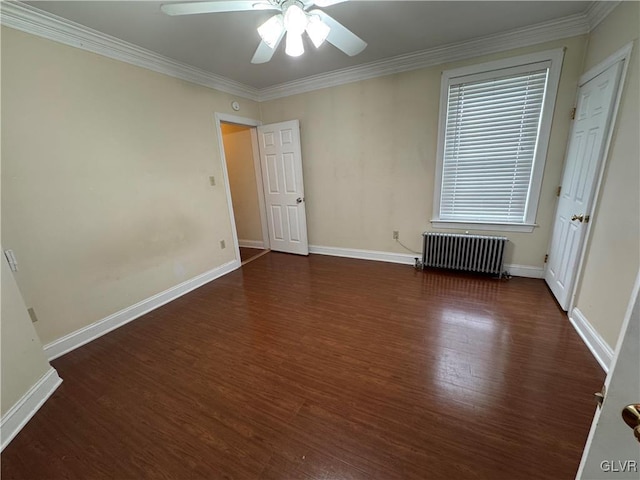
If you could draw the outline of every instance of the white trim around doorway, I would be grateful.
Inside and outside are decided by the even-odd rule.
[[[594,216],[598,205],[598,201],[606,167],[614,130],[628,71],[628,67],[633,47],[633,42],[630,42],[612,54],[604,60],[584,73],[579,80],[578,88],[605,71],[612,66],[621,61],[624,62],[621,71],[615,98],[602,153],[602,159],[600,163],[598,177],[593,195],[593,199],[589,214],[591,218],[596,220]],[[576,297],[585,261],[591,234],[592,225],[596,222],[588,222],[585,234],[581,247],[580,257],[577,267],[576,275],[570,298],[568,313],[569,317],[576,307]]]
[[[253,156],[256,181],[263,239],[263,248],[269,249],[269,240],[266,215],[262,177],[259,155],[256,128],[262,124],[259,120],[223,113],[215,112],[214,116],[219,148],[223,174],[225,192],[228,205],[236,259],[241,262],[240,252],[239,248],[240,244],[236,227],[231,194],[231,190],[226,158],[224,150],[224,146],[221,123],[230,123],[252,127],[251,132]]]

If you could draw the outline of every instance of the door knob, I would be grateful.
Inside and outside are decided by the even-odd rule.
[[[299,197],[296,199],[296,203],[299,204],[303,202],[303,198]]]
[[[571,218],[572,222],[573,221],[577,220],[581,222],[588,223],[590,220],[590,216],[588,215],[583,214],[577,215],[574,214]]]
[[[625,407],[622,411],[622,417],[625,422],[628,426],[634,430],[634,434],[637,440],[640,442],[640,404],[630,404]]]

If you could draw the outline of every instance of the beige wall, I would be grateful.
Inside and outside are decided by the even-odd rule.
[[[556,200],[555,191],[559,184],[570,123],[569,114],[574,102],[577,81],[581,72],[586,40],[584,35],[489,56],[372,79],[261,103],[262,119],[264,124],[300,118],[302,130],[301,134],[309,239],[315,245],[406,253],[392,238],[392,230],[399,230],[401,241],[417,251],[421,249],[421,233],[431,228],[441,77],[442,70],[526,53],[567,46],[566,50],[537,219],[539,226],[533,233],[507,233],[512,243],[507,259],[508,263],[542,267],[550,235]]]
[[[41,342],[33,327],[22,297],[11,272],[5,259],[1,257],[1,294],[2,298],[0,328],[1,361],[0,412],[2,416],[49,370],[50,366],[44,355]]]
[[[233,208],[238,237],[239,241],[246,240],[263,242],[260,213],[251,134],[251,127],[226,123],[221,123],[225,155],[231,191]]]
[[[39,318],[36,329],[45,344],[195,276],[234,259],[234,248],[220,249],[219,242],[223,238],[228,246],[234,244],[224,185],[210,186],[208,176],[222,177],[222,167],[215,130],[214,112],[232,113],[229,95],[78,49],[2,27],[2,244],[14,250],[21,266],[15,277],[28,307],[34,307]],[[256,103],[242,99],[242,114],[256,119],[260,114]]]
[[[640,133],[639,65],[640,47],[638,43],[640,24],[640,2],[623,2],[591,33],[585,59],[585,71],[600,62],[630,41],[634,41],[634,46],[604,175],[602,188],[594,215],[591,233],[587,245],[587,258],[578,287],[576,306],[610,346],[614,349],[640,264]]]

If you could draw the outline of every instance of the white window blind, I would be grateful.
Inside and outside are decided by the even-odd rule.
[[[439,220],[508,223],[524,223],[527,215],[527,209],[548,75],[548,67],[539,65],[518,68],[516,74],[513,69],[454,79],[449,84],[443,156]]]

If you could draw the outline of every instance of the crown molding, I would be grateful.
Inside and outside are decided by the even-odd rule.
[[[20,2],[8,2],[2,1],[0,5],[0,24],[41,37],[98,54],[193,83],[256,101],[259,100],[259,93],[257,89],[224,77],[184,64],[87,27]]]
[[[184,64],[100,32],[17,1],[0,1],[0,24],[25,32],[164,74],[200,85],[256,101],[266,101],[368,79],[467,59],[589,33],[621,2],[615,1],[593,1],[585,12],[555,20],[462,42],[433,48],[308,77],[260,89]]]
[[[589,25],[585,14],[577,14],[552,21],[466,41],[416,52],[305,78],[261,89],[260,94],[260,101],[270,100],[368,79],[472,58],[588,33]]]
[[[607,16],[621,3],[621,1],[615,0],[606,0],[604,1],[595,1],[591,3],[585,12],[589,27],[589,31],[593,30]]]

